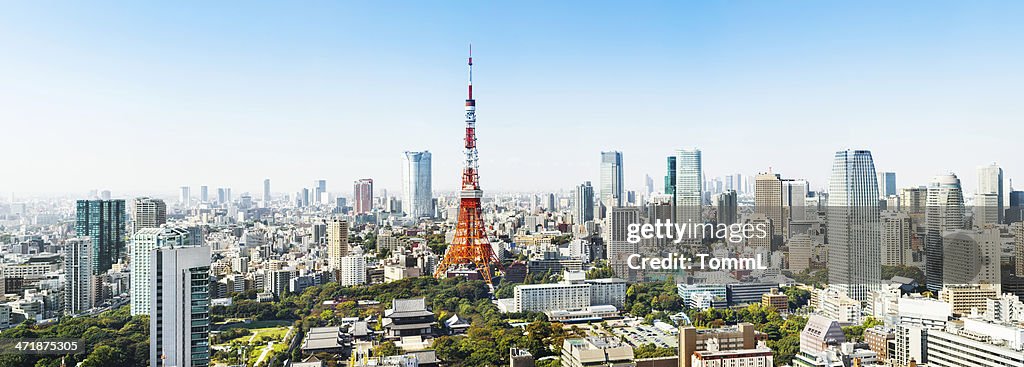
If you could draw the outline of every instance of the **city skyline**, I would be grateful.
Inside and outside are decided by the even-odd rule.
[[[346,184],[368,176],[392,193],[399,189],[401,151],[428,150],[434,154],[434,186],[440,191],[458,189],[460,112],[465,46],[471,41],[476,44],[483,115],[481,173],[487,192],[567,190],[584,180],[599,181],[599,151],[623,151],[625,189],[642,188],[644,174],[660,177],[665,156],[682,147],[698,147],[703,151],[706,177],[773,170],[785,176],[807,178],[813,189],[826,187],[832,152],[846,148],[872,150],[880,171],[897,172],[900,187],[927,184],[929,177],[951,171],[965,177],[965,193],[974,194],[976,167],[997,161],[1010,179],[1024,170],[1024,163],[1012,161],[1013,137],[1024,132],[1016,117],[1024,112],[1014,100],[1024,78],[1014,71],[1024,54],[1004,46],[1024,34],[1016,20],[1024,5],[992,2],[986,8],[951,2],[892,4],[877,2],[863,4],[812,4],[796,12],[763,4],[646,4],[601,9],[579,8],[564,4],[538,4],[529,11],[500,4],[432,7],[412,3],[393,12],[372,12],[378,4],[330,5],[285,11],[304,22],[279,18],[282,10],[269,5],[246,8],[246,19],[221,24],[218,16],[238,9],[206,3],[206,18],[154,5],[92,4],[53,10],[20,3],[0,17],[6,30],[0,40],[14,57],[0,62],[0,74],[10,81],[0,88],[0,119],[11,124],[9,150],[34,152],[25,159],[10,160],[5,169],[19,174],[1,184],[0,192],[35,193],[84,192],[94,188],[133,193],[170,192],[180,185],[235,187],[237,192],[260,193],[259,182],[268,176],[282,192],[292,192],[315,178]],[[554,158],[546,148],[550,136],[586,136]],[[129,154],[124,141],[146,135],[151,154]],[[84,139],[109,142],[86,150],[74,148]],[[137,168],[93,174],[101,162],[104,166]],[[901,159],[927,150],[928,163]],[[160,169],[188,162],[189,170]],[[969,147],[973,154],[964,154],[951,146]],[[358,12],[388,16],[354,17]],[[40,24],[66,24],[59,29]]]

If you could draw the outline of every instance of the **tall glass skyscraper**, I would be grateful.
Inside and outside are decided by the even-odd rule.
[[[666,164],[666,174],[664,178],[664,193],[672,196],[674,201],[676,181],[676,156],[668,156]]]
[[[896,172],[880,172],[879,175],[879,192],[881,198],[886,198],[892,195],[897,195],[896,180]]]
[[[403,157],[402,177],[403,199],[403,210],[406,215],[414,218],[427,217],[433,216],[432,192],[431,155],[430,151],[415,152],[405,151]]]
[[[579,224],[583,224],[587,221],[594,221],[594,191],[590,181],[586,181],[586,182],[577,186],[576,187],[574,195],[574,223]]]
[[[608,152],[601,152],[600,181],[600,202],[603,206],[606,214],[611,208],[623,205],[623,168],[622,153],[618,151],[612,151]]]
[[[870,150],[845,150],[836,152],[829,183],[827,230],[829,235],[828,248],[828,271],[830,286],[856,300],[863,302],[868,300],[870,291],[876,289],[881,277],[880,228],[879,198],[877,178]]]
[[[112,267],[112,264],[122,257],[125,251],[125,224],[126,216],[124,200],[78,200],[76,204],[76,217],[75,228],[76,236],[83,237],[89,237],[93,244],[92,248],[93,254],[92,258],[93,264],[92,269],[95,275],[103,274]]]
[[[927,288],[935,293],[943,287],[944,258],[943,247],[943,235],[947,231],[963,229],[965,224],[965,210],[962,190],[959,178],[955,174],[951,173],[934,177],[927,189],[927,198],[925,211],[926,219],[925,247],[926,263],[925,273]]]
[[[697,149],[678,149],[676,153],[675,192],[675,220],[679,223],[704,223],[701,214],[703,200],[702,199],[703,190],[702,161],[701,151]]]

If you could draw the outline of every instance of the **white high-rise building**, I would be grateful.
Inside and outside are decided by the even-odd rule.
[[[340,263],[340,282],[342,286],[349,286],[366,284],[366,259],[360,250],[352,254],[342,257]]]
[[[828,257],[829,285],[860,302],[868,301],[871,291],[876,289],[880,283],[881,274],[880,261],[880,226],[879,199],[877,177],[871,153],[866,150],[839,150],[835,155],[829,186],[827,229],[829,234]]]
[[[960,181],[954,173],[936,176],[928,186],[925,211],[926,219],[925,249],[926,259],[925,277],[928,289],[937,293],[943,287],[943,237],[945,232],[964,228],[965,212],[963,197]]]
[[[703,197],[703,171],[701,150],[695,149],[676,149],[676,159],[675,214],[676,222],[681,224],[692,223],[703,223],[702,211]]]
[[[349,244],[348,240],[349,232],[349,223],[345,220],[336,218],[329,221],[327,225],[328,265],[330,270],[336,270],[341,268],[342,264],[342,258],[349,254]]]
[[[132,240],[130,284],[131,288],[130,297],[130,309],[131,315],[148,315],[150,311],[150,281],[153,274],[151,260],[153,250],[162,247],[184,247],[192,245],[188,230],[180,228],[143,228],[134,234]]]
[[[602,207],[601,211],[603,215],[607,215],[613,207],[623,206],[623,166],[622,153],[618,151],[610,151],[608,152],[601,152],[600,179],[600,185],[599,200]]]
[[[64,312],[71,315],[80,314],[92,308],[96,300],[93,272],[94,261],[93,242],[88,237],[70,238],[65,244],[64,268],[65,272]]]
[[[264,204],[264,207],[267,207],[271,200],[271,186],[270,179],[268,178],[263,181],[263,193],[262,200]]]
[[[991,218],[991,214],[987,214],[984,219],[987,221],[992,220],[996,222],[986,222],[983,224],[1000,224],[1003,222],[1004,210],[1004,201],[1003,170],[997,164],[993,163],[994,164],[982,166],[978,168],[978,188],[977,192],[979,195],[990,194],[994,195],[996,207],[992,210],[986,210],[987,213],[995,212],[996,218]],[[976,200],[975,207],[978,207],[982,205],[991,206],[991,202],[978,203]]]
[[[181,186],[180,189],[179,198],[178,203],[183,206],[189,206],[191,202],[191,194],[189,186]]]
[[[209,343],[210,309],[209,286],[211,255],[210,248],[206,246],[172,248],[156,248],[150,253],[154,274],[150,278],[150,367],[173,366],[188,367],[209,365],[210,355]]]
[[[607,258],[611,267],[615,272],[616,276],[632,280],[636,280],[636,275],[631,273],[627,262],[628,256],[637,253],[638,247],[638,243],[630,243],[628,240],[628,231],[629,225],[635,223],[640,223],[640,213],[641,211],[639,207],[614,207],[609,210],[602,233],[602,237],[605,241]]]
[[[427,217],[433,216],[432,192],[431,153],[427,151],[417,152],[405,151],[403,157],[402,178],[403,198],[402,202],[404,211],[406,215],[414,218]]]

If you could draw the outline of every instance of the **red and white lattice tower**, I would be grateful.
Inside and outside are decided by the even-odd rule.
[[[488,284],[492,284],[492,269],[497,269],[501,266],[489,242],[483,221],[481,204],[482,192],[479,185],[477,140],[475,132],[476,126],[475,101],[473,97],[472,72],[472,51],[471,46],[468,60],[469,72],[468,97],[465,103],[466,126],[464,143],[465,159],[462,177],[462,186],[458,219],[454,238],[433,275],[437,278],[446,277],[449,270],[456,268],[475,268]]]

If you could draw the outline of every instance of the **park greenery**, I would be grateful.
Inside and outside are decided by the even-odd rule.
[[[148,366],[149,351],[148,316],[130,316],[129,307],[125,306],[115,310],[107,311],[94,316],[84,317],[65,317],[53,324],[41,325],[29,321],[0,332],[0,339],[46,338],[69,338],[83,340],[85,345],[78,354],[65,355],[12,354],[0,353],[0,366],[21,366],[54,367],[61,366],[61,358],[65,356],[64,365],[71,366],[81,363],[81,367],[124,366]]]

